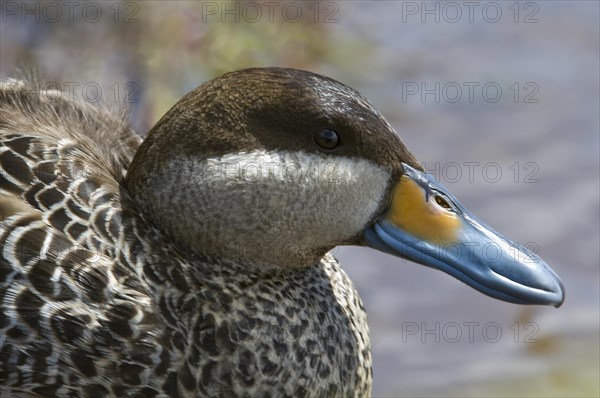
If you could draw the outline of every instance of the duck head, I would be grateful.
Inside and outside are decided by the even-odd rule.
[[[515,303],[561,305],[564,296],[562,282],[540,257],[526,248],[510,241],[479,221],[452,195],[425,172],[388,123],[358,92],[334,80],[310,72],[279,68],[255,68],[229,73],[202,85],[182,98],[152,129],[137,153],[126,176],[125,189],[151,222],[187,250],[203,257],[238,262],[250,267],[292,269],[314,265],[331,249],[339,245],[365,245],[445,272],[489,296]]]

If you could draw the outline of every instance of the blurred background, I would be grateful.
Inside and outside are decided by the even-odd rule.
[[[306,69],[333,77],[361,91],[387,117],[407,145],[431,173],[479,217],[501,233],[536,250],[564,280],[568,297],[561,309],[518,306],[490,299],[444,274],[364,248],[337,248],[336,254],[359,289],[369,314],[374,365],[374,397],[418,396],[600,396],[599,148],[599,3],[595,1],[479,2],[342,1],[240,2],[181,1],[23,2],[1,1],[0,46],[0,77],[7,78],[36,67],[48,88],[61,88],[89,101],[127,107],[132,125],[143,135],[178,98],[201,83],[224,72],[252,66],[282,66]]]

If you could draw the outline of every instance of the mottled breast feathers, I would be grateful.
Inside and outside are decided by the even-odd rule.
[[[21,81],[9,81],[0,86],[0,397],[142,397],[259,396],[368,396],[371,382],[370,345],[364,309],[354,287],[331,254],[311,268],[289,271],[284,275],[276,270],[250,270],[236,263],[219,264],[184,253],[138,213],[121,183],[141,140],[119,116],[108,110],[73,99],[58,91],[37,92]]]

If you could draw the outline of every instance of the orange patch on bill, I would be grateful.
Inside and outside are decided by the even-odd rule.
[[[413,236],[431,243],[450,243],[457,240],[461,222],[456,215],[426,200],[424,191],[420,186],[407,176],[402,176],[394,189],[392,200],[392,204],[386,215],[386,219],[399,228]]]

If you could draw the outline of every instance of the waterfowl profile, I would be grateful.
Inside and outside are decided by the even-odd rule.
[[[426,174],[383,117],[358,92],[334,80],[308,72],[281,68],[256,68],[229,73],[204,84],[183,97],[151,130],[143,142],[118,116],[57,91],[33,92],[24,81],[7,81],[0,88],[0,187],[2,191],[0,234],[0,396],[39,397],[369,396],[371,383],[370,343],[365,311],[354,286],[330,252],[337,245],[364,245],[441,270],[490,296],[513,303],[561,305],[564,291],[559,278],[537,255],[499,235],[473,217],[453,196]],[[483,249],[493,244],[500,254],[490,260]]]

